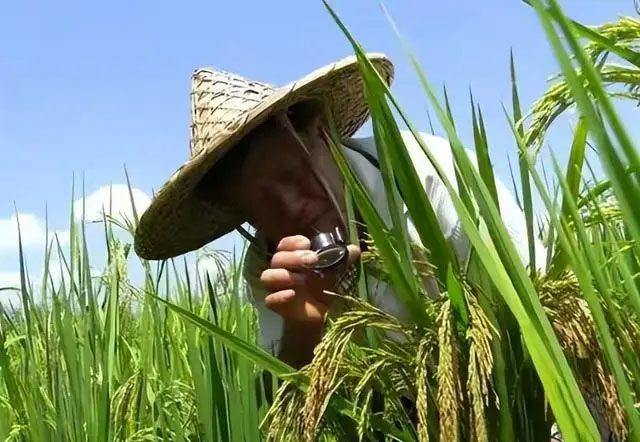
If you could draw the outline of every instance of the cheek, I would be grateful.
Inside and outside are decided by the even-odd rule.
[[[272,226],[282,221],[282,211],[286,209],[286,206],[292,198],[286,198],[290,194],[280,187],[275,186],[269,183],[256,183],[249,188],[244,189],[242,196],[241,203],[243,214],[251,224],[258,227],[271,229]]]
[[[335,193],[339,198],[342,194],[342,190],[343,181],[341,173],[330,154],[328,153],[327,155],[323,155],[317,159],[319,173],[322,173],[327,183],[330,187],[331,191]]]
[[[324,199],[325,197],[325,193],[324,188],[322,185],[312,172],[310,172],[305,176],[300,178],[296,183],[296,185],[299,189],[299,198]]]
[[[253,224],[260,216],[259,210],[260,206],[255,203],[259,199],[256,192],[256,189],[252,187],[238,187],[232,198],[236,198],[233,202],[234,207],[236,207],[249,222]]]

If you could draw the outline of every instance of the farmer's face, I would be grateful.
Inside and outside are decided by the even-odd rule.
[[[344,213],[343,204],[343,187],[341,175],[321,134],[320,119],[312,119],[302,128],[298,127],[295,131],[308,149],[308,154],[292,132],[293,128],[278,121],[271,121],[257,131],[250,139],[251,145],[239,176],[238,185],[234,192],[235,203],[247,218],[250,223],[263,232],[273,241],[277,241],[286,236],[301,234],[309,237],[320,231],[331,231],[337,226],[343,227],[338,210]],[[331,191],[339,205],[337,209],[330,196]],[[318,175],[324,177],[324,186],[319,179]]]

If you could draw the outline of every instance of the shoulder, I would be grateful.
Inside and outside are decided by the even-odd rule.
[[[436,135],[423,132],[418,132],[419,142],[410,130],[402,130],[400,133],[410,159],[416,170],[423,179],[431,176],[438,175],[432,159],[440,166],[448,177],[454,177],[454,167],[453,156],[450,143],[446,138]],[[376,142],[373,136],[350,138],[344,142],[348,157],[352,162],[358,163],[364,161],[375,162],[375,166],[378,167],[378,158]],[[469,155],[475,165],[475,153],[468,149],[466,151]],[[428,150],[429,156],[425,153],[423,146]]]
[[[376,146],[375,137],[371,136],[367,136],[365,137],[356,137],[348,138],[345,142],[346,147],[356,147],[374,155],[376,155]],[[448,140],[440,136],[420,131],[417,133],[423,142],[439,150],[450,150],[450,146]],[[407,130],[401,130],[400,133],[403,140],[407,148],[411,149],[417,146],[419,149],[419,145],[411,131]]]
[[[420,131],[416,134],[422,142],[433,155],[437,159],[447,159],[452,157],[451,145],[445,137]],[[372,136],[355,137],[345,140],[344,146],[348,149],[364,152],[378,158],[375,138]],[[413,158],[418,158],[425,155],[421,145],[412,132],[408,130],[401,130],[400,134],[409,154]],[[467,152],[470,152],[467,148]]]

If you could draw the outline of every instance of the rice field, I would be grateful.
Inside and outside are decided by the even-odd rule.
[[[103,223],[107,264],[101,274],[92,273],[84,224],[71,222],[69,244],[62,247],[54,236],[47,244],[44,275],[28,275],[21,252],[20,307],[0,310],[0,439],[10,441],[110,441],[114,440],[241,441],[276,440],[547,441],[558,428],[566,441],[597,441],[611,433],[619,440],[640,440],[640,213],[635,209],[640,198],[640,150],[623,125],[616,107],[620,100],[640,100],[640,21],[629,17],[592,29],[567,19],[556,1],[530,0],[531,14],[537,14],[563,74],[539,101],[523,108],[517,90],[517,59],[511,65],[512,104],[504,116],[513,133],[514,185],[526,217],[529,237],[539,236],[547,248],[543,270],[524,267],[501,219],[491,161],[492,151],[478,104],[472,102],[467,121],[453,121],[448,102],[436,92],[407,45],[407,53],[435,115],[451,143],[458,172],[455,183],[445,181],[475,253],[471,264],[456,263],[411,164],[400,131],[418,132],[364,54],[364,50],[328,4],[327,9],[359,58],[383,172],[388,177],[387,198],[397,210],[386,225],[334,142],[330,145],[348,186],[352,211],[358,209],[368,228],[371,246],[361,265],[390,283],[413,316],[402,321],[370,305],[363,281],[357,297],[342,297],[348,308],[331,322],[312,362],[298,372],[256,346],[258,324],[254,310],[247,300],[242,275],[242,255],[230,259],[213,252],[220,269],[212,275],[190,274],[181,258],[160,263],[141,261],[143,282],[132,283],[127,268],[137,216],[124,222],[105,216]],[[567,163],[539,161],[548,127],[572,105],[578,110]],[[405,204],[424,245],[410,244],[400,213],[400,203]],[[438,280],[439,297],[425,297],[421,282],[424,275]],[[473,146],[464,146],[455,128],[469,124],[474,134]],[[543,229],[534,217],[533,200],[543,201]],[[463,148],[476,150],[478,167],[471,163]],[[401,340],[386,339],[388,332],[403,336]],[[419,141],[427,157],[431,155],[429,146]]]

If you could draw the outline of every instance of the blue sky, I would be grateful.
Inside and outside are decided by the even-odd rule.
[[[275,84],[283,84],[352,52],[320,1],[197,1],[165,2],[115,0],[104,2],[26,0],[0,3],[0,282],[11,279],[17,268],[16,248],[9,246],[15,232],[10,226],[15,210],[27,216],[31,237],[27,253],[36,260],[47,205],[50,230],[68,230],[72,173],[80,186],[84,175],[87,196],[110,184],[124,184],[124,164],[143,201],[188,157],[189,79],[193,69],[203,66],[217,67]],[[506,154],[515,150],[500,106],[510,101],[508,61],[510,47],[515,51],[522,103],[526,108],[546,89],[548,77],[558,70],[533,10],[518,0],[459,1],[396,0],[388,3],[390,11],[436,86],[446,84],[463,136],[469,139],[469,86],[482,106],[498,175],[508,181]],[[426,101],[398,43],[375,0],[334,0],[332,4],[367,50],[387,53],[396,63],[396,80],[393,89],[419,128],[427,130]],[[571,0],[563,3],[570,16],[586,24],[596,24],[634,13],[632,0]],[[554,130],[553,145],[560,151],[566,146],[567,132],[561,127]],[[233,242],[225,239],[215,245],[228,248]],[[36,261],[30,267],[38,272]]]

